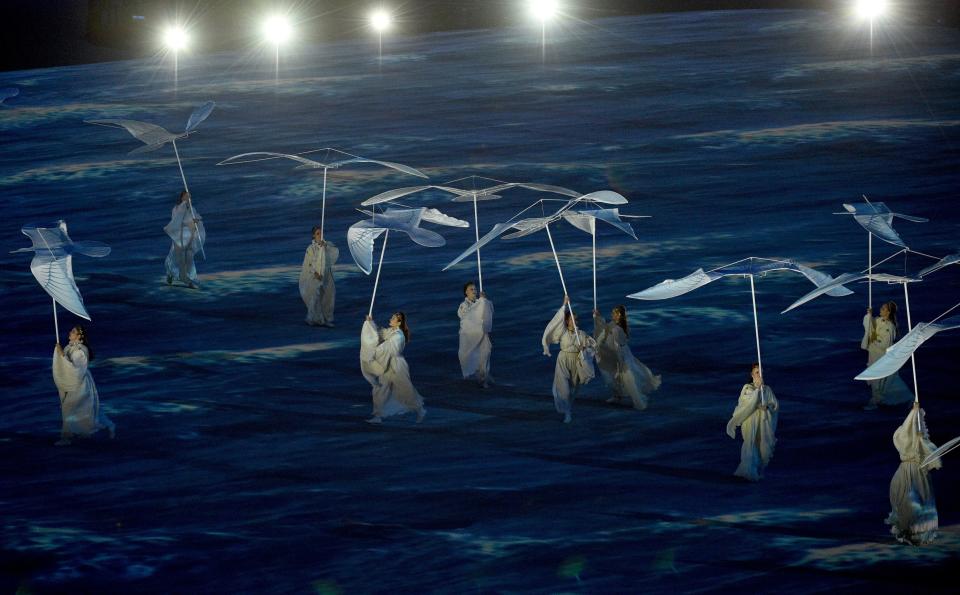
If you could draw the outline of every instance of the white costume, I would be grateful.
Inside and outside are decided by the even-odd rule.
[[[173,208],[170,221],[163,229],[171,239],[172,243],[165,261],[166,272],[168,283],[177,280],[194,287],[198,280],[194,259],[196,252],[200,251],[206,239],[204,226],[198,214],[192,211],[188,201],[184,200]]]
[[[423,405],[423,399],[412,384],[408,365],[402,354],[405,346],[405,338],[402,330],[393,328],[379,329],[373,321],[365,321],[361,333],[361,350],[360,354],[361,370],[365,378],[372,385],[373,413],[374,418],[382,418],[409,411],[418,412],[418,422],[425,412]]]
[[[763,385],[763,408],[761,404],[760,390],[752,383],[747,383],[743,387],[735,410],[726,427],[727,434],[732,438],[736,439],[736,428],[740,426],[744,442],[741,449],[741,461],[734,474],[751,481],[757,481],[762,478],[763,472],[773,455],[776,442],[775,433],[778,419],[779,405],[772,389],[768,385]]]
[[[868,366],[872,364],[885,354],[887,349],[897,341],[896,328],[892,322],[882,317],[871,318],[867,313],[863,318],[864,334],[861,344],[861,348],[868,351]],[[914,395],[900,377],[898,372],[882,379],[867,381],[873,392],[867,408],[872,408],[880,404],[885,404],[889,405],[909,402],[914,399]],[[871,323],[875,332],[871,335]]]
[[[911,409],[904,422],[894,433],[893,442],[900,455],[901,462],[890,483],[889,496],[892,510],[885,522],[891,526],[891,532],[899,541],[916,545],[929,543],[935,539],[938,527],[938,517],[932,485],[928,474],[929,470],[941,468],[941,461],[938,459],[921,469],[920,464],[936,447],[929,439],[923,410],[916,407]]]
[[[339,256],[339,250],[330,241],[325,241],[323,246],[314,241],[307,247],[299,279],[299,288],[300,294],[307,308],[306,323],[312,325],[323,325],[332,324],[334,316],[334,309],[336,292],[334,280],[333,268]]]
[[[458,354],[464,378],[475,377],[479,383],[485,384],[492,379],[489,375],[492,344],[489,337],[492,326],[494,309],[492,302],[481,296],[477,300],[471,301],[465,298],[459,307],[457,312],[460,322]]]
[[[612,390],[614,400],[619,401],[625,396],[629,397],[635,409],[642,410],[646,408],[648,403],[648,394],[657,390],[661,383],[661,375],[654,375],[650,369],[634,357],[629,347],[628,338],[622,327],[612,321],[608,323],[598,314],[594,314],[594,335],[597,345],[597,366],[606,385]]]
[[[578,327],[577,334],[566,328],[564,313],[567,306],[563,305],[557,312],[546,327],[542,337],[543,354],[550,356],[549,344],[560,343],[560,351],[556,361],[552,392],[557,412],[565,415],[565,422],[569,421],[573,402],[580,386],[587,383],[595,377],[594,361],[596,342]],[[584,347],[582,352],[580,346]]]
[[[87,437],[102,429],[107,429],[112,437],[115,430],[113,422],[101,411],[97,389],[88,367],[88,348],[79,341],[72,341],[64,348],[62,354],[54,351],[52,366],[53,377],[59,393],[62,417],[62,429],[61,438],[67,441],[76,436]]]

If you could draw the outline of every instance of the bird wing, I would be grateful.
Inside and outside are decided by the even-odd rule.
[[[960,253],[949,255],[941,259],[936,263],[926,268],[918,273],[921,278],[942,268],[960,262]]]
[[[707,273],[701,268],[683,278],[677,280],[667,279],[647,289],[628,295],[629,298],[644,300],[659,300],[672,298],[692,291],[724,276],[713,272]]]
[[[353,225],[348,229],[347,236],[348,247],[353,258],[358,267],[365,273],[369,275],[372,269],[373,253],[373,249],[376,238],[383,234],[388,229],[381,227],[376,227],[368,220],[363,220]]]
[[[898,371],[920,345],[940,331],[960,328],[960,315],[936,322],[917,324],[913,329],[888,349],[884,355],[854,378],[858,380],[875,380],[885,378]]]
[[[177,135],[171,133],[165,129],[157,125],[135,120],[113,119],[104,119],[100,120],[88,120],[86,123],[124,129],[134,137],[144,143],[147,147],[140,147],[130,153],[139,153],[157,149],[161,147],[166,143],[176,139]]]
[[[184,131],[188,133],[196,129],[199,124],[209,117],[216,104],[212,101],[208,101],[195,110],[191,115],[188,120]]]
[[[428,176],[417,169],[401,164],[393,162],[376,160],[360,157],[355,157],[330,164],[334,168],[339,168],[345,165],[357,163],[372,163],[380,165],[422,178],[428,178]]]

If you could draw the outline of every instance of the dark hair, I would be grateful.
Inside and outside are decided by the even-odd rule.
[[[568,328],[567,327],[571,318],[575,318],[572,314],[571,309],[565,305],[564,310],[564,328]]]
[[[407,321],[405,313],[401,311],[398,311],[393,314],[399,318],[399,329],[404,333],[405,342],[409,342],[410,333],[409,329],[407,325]]]
[[[893,324],[895,329],[895,333],[894,340],[898,332],[897,311],[897,306],[895,302],[891,301],[882,304],[887,307],[890,313],[889,319]]]
[[[77,331],[79,342],[86,347],[88,352],[87,357],[88,361],[92,361],[94,358],[94,352],[88,341],[88,336],[86,328],[79,324],[72,328]]]
[[[178,205],[182,203],[187,195],[188,196],[189,196],[189,192],[185,190],[181,190],[178,196],[177,203]]]
[[[614,307],[615,311],[619,312],[620,316],[620,320],[617,324],[622,328],[627,337],[629,337],[629,332],[626,311],[625,306],[621,304]]]
[[[313,225],[311,232],[311,236],[317,232],[319,230],[321,230],[322,233],[322,229],[319,225],[315,225],[314,227]]]
[[[750,371],[750,378],[752,382],[752,373],[754,369],[760,369],[760,365],[759,362],[754,362],[751,364]]]
[[[463,293],[465,297],[467,293],[467,289],[472,285],[475,286],[475,284],[473,281],[469,281],[463,285]]]

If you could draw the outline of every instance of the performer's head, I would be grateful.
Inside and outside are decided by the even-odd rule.
[[[613,322],[622,328],[627,336],[629,336],[627,317],[625,306],[621,304],[614,307],[612,311],[612,318]]]
[[[396,328],[402,331],[404,335],[405,341],[409,341],[409,330],[405,313],[401,311],[396,311],[391,317],[389,322],[390,328]]]
[[[571,312],[570,307],[564,307],[564,317],[565,325],[567,329],[573,331],[575,328],[575,322],[576,318]]]
[[[182,203],[186,200],[190,198],[190,195],[188,191],[184,190],[181,190],[178,196],[177,203],[177,204],[181,204]]]
[[[322,228],[318,225],[312,227],[312,236],[313,240],[319,243],[323,239]]]
[[[476,287],[473,281],[469,281],[463,285],[463,292],[464,296],[472,301],[477,299]]]
[[[893,323],[896,328],[897,324],[897,307],[896,302],[890,301],[883,304],[880,309],[880,316],[885,319]]]
[[[87,348],[88,354],[88,361],[94,359],[93,349],[90,346],[86,329],[81,325],[77,325],[71,329],[68,338],[70,342],[76,341],[82,344]]]
[[[751,378],[754,384],[758,386],[762,384],[762,379],[760,367],[760,364],[755,362],[751,366]]]

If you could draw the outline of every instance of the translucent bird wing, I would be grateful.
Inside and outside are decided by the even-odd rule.
[[[795,262],[798,271],[819,288],[833,283],[833,277],[827,274],[810,267]],[[853,294],[853,291],[841,285],[833,285],[824,292],[832,297],[840,297]]]
[[[371,224],[407,234],[415,243],[427,247],[439,247],[445,245],[445,239],[438,233],[418,227],[423,219],[427,209],[422,207],[410,209],[389,209],[384,213],[371,220]]]
[[[53,299],[67,310],[84,319],[90,320],[78,288],[75,282],[72,267],[72,256],[68,255],[57,258],[50,255],[50,253],[37,252],[31,263],[31,271],[41,286]]]
[[[554,218],[552,215],[547,217],[531,218],[521,220],[513,223],[513,227],[518,230],[512,233],[503,236],[504,239],[515,239],[529,235],[545,228]]]
[[[446,226],[464,228],[469,228],[470,224],[466,221],[445,215],[437,209],[433,208],[426,208],[422,215],[422,220],[428,222]]]
[[[134,150],[138,153],[156,149],[177,138],[178,135],[174,134],[159,126],[141,121],[117,119],[103,119],[101,120],[88,120],[87,123],[116,128],[120,128],[124,129],[134,137],[142,142],[150,148],[141,148]]]
[[[497,200],[502,198],[502,196],[493,194],[478,194],[476,197],[477,202],[493,200]],[[467,203],[472,203],[475,198],[471,195],[464,196],[458,196],[454,198],[451,202]]]
[[[893,213],[894,217],[917,223],[922,223],[929,222],[929,219],[921,217],[907,215],[899,213]]]
[[[636,240],[637,238],[631,224],[622,220],[620,216],[618,207],[610,209],[604,209],[580,211],[575,213],[570,211],[564,212],[563,217],[570,223],[582,230],[589,233],[593,233],[593,229],[589,227],[583,227],[574,222],[575,218],[582,224],[583,220],[576,216],[585,217],[606,222]]]
[[[367,199],[360,204],[364,206],[369,206],[391,201],[405,196],[432,188],[434,187],[430,185],[417,186],[398,188],[386,191]]]
[[[918,273],[921,278],[940,269],[953,264],[960,263],[960,253],[946,256],[936,263],[926,268]]]
[[[513,228],[514,223],[498,223],[478,241],[468,248],[452,261],[444,267],[444,271],[455,265],[474,252],[492,241],[509,229]]]
[[[355,224],[348,229],[347,238],[348,246],[351,254],[356,264],[364,273],[369,275],[372,271],[373,253],[374,243],[377,237],[384,233],[388,229],[381,227],[374,227],[370,221],[363,220]]]
[[[620,194],[616,192],[607,190],[603,190],[586,194],[579,197],[580,201],[589,201],[607,204],[627,204],[628,200]]]
[[[287,159],[295,161],[302,165],[299,167],[314,168],[323,168],[325,165],[316,161],[296,155],[271,152],[249,152],[230,157],[216,164],[221,165],[238,164],[277,159]]]
[[[679,296],[694,290],[724,276],[724,274],[708,273],[701,268],[679,280],[668,279],[647,289],[628,295],[629,298],[644,300],[658,300],[667,299]]]
[[[101,242],[95,241],[82,241],[73,243],[71,252],[75,254],[81,254],[92,257],[104,257],[110,254],[111,248],[107,245]]]
[[[0,105],[7,99],[12,98],[18,96],[20,92],[18,88],[14,87],[8,87],[4,88],[0,88]]]
[[[929,454],[920,464],[920,469],[934,463],[950,452],[956,449],[960,444],[960,436],[958,436],[944,444]]]
[[[577,198],[583,195],[580,193],[574,190],[563,187],[536,183],[525,183],[514,183],[514,186],[528,189],[536,191],[547,192],[564,195],[573,198]]]
[[[866,274],[854,273],[845,273],[838,276],[837,278],[818,286],[817,288],[809,292],[797,300],[781,313],[785,313],[802,305],[826,293],[835,292],[830,295],[837,295],[835,290],[843,289],[848,292],[842,295],[847,295],[853,292],[843,287],[845,284],[868,277]],[[818,282],[814,281],[815,285]]]
[[[595,221],[593,217],[583,212],[567,211],[562,214],[563,219],[576,228],[588,234],[593,234],[595,229]]]
[[[893,215],[883,202],[879,202],[873,203],[864,203],[844,204],[843,206],[865,230],[886,242],[905,248],[905,244],[892,226]]]
[[[216,104],[212,101],[208,101],[195,110],[191,115],[188,120],[184,131],[188,133],[196,129],[196,127],[206,119],[207,119],[213,110]]]
[[[920,345],[940,331],[960,328],[960,315],[932,323],[919,323],[907,334],[888,349],[884,355],[854,378],[858,380],[875,380],[885,378],[898,371]]]
[[[423,178],[428,178],[427,175],[414,168],[401,164],[393,162],[376,160],[359,157],[353,157],[353,158],[333,163],[331,167],[339,168],[349,164],[366,163],[371,163],[381,165],[408,174]]]

